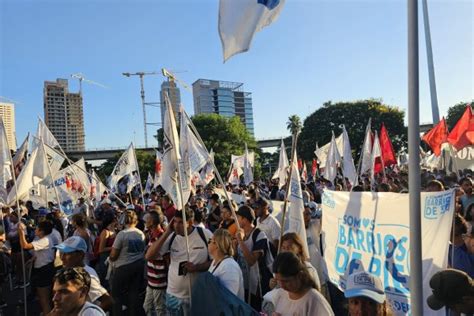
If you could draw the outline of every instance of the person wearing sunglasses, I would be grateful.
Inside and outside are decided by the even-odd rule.
[[[47,316],[71,315],[69,316],[104,316],[106,315],[101,308],[87,301],[91,280],[89,273],[82,267],[75,267],[73,268],[66,268],[59,271],[54,277],[53,294],[54,292],[53,300],[54,308]]]

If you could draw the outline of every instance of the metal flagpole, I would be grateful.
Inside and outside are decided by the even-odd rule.
[[[431,36],[429,20],[429,16],[427,0],[422,0],[423,16],[424,27],[427,56],[428,69],[430,90],[432,113],[433,124],[437,124],[439,121],[439,109],[438,104],[436,84],[434,68],[433,55],[431,40]]]
[[[407,5],[408,53],[408,135],[409,167],[409,200],[410,222],[410,265],[411,269],[410,282],[411,306],[411,314],[416,316],[423,315],[423,298],[422,275],[422,255],[421,232],[421,202],[420,193],[421,185],[420,172],[419,125],[419,60],[418,15],[418,0],[408,0]]]

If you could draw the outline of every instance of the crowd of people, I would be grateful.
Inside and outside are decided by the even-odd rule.
[[[409,192],[407,174],[402,172],[389,172],[373,186],[368,179],[353,187],[341,178],[334,185],[321,178],[302,183],[304,206],[304,218],[307,240],[302,240],[297,233],[281,233],[281,223],[272,213],[271,200],[284,200],[285,188],[270,180],[255,182],[249,186],[198,187],[183,210],[177,210],[169,196],[159,188],[141,199],[141,195],[121,195],[104,192],[100,202],[81,198],[70,215],[52,202],[46,206],[37,207],[30,201],[20,202],[19,208],[3,206],[0,257],[3,263],[0,275],[4,286],[9,276],[17,287],[31,288],[29,306],[37,305],[42,315],[166,315],[190,315],[193,292],[192,285],[199,275],[207,271],[216,277],[224,288],[258,312],[268,315],[392,315],[391,307],[386,298],[382,282],[378,277],[363,271],[350,275],[344,292],[330,282],[324,260],[321,238],[322,221],[321,196],[323,189],[338,190],[392,192]],[[449,255],[450,267],[464,272],[468,278],[474,278],[474,201],[472,173],[466,170],[459,181],[456,175],[447,175],[441,171],[429,172],[422,172],[422,185],[425,191],[439,191],[456,187],[456,209]],[[218,194],[224,190],[246,197],[239,204]],[[463,297],[448,306],[455,314]],[[0,292],[0,306],[5,307],[6,292]]]

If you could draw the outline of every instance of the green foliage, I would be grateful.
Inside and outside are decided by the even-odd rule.
[[[452,129],[465,111],[466,107],[469,103],[467,102],[460,102],[453,106],[452,106],[448,109],[448,113],[446,118],[446,122],[449,130],[451,131]]]
[[[239,117],[235,116],[231,118],[224,117],[217,114],[200,114],[192,117],[192,120],[205,144],[208,150],[213,149],[215,154],[215,163],[222,177],[226,176],[230,166],[231,154],[240,155],[244,153],[246,142],[249,151],[254,151],[256,155],[254,173],[255,178],[259,177],[261,170],[258,158],[259,156],[259,151],[257,148],[257,144],[254,138],[247,130]]]
[[[301,120],[299,116],[297,115],[291,115],[288,119],[287,124],[287,128],[290,132],[292,136],[293,135],[297,134],[301,131],[302,127]]]
[[[342,131],[342,124],[344,124],[348,133],[353,151],[358,155],[362,146],[365,135],[365,131],[369,118],[372,118],[372,130],[380,131],[382,121],[386,126],[396,152],[407,146],[407,129],[404,125],[404,112],[396,107],[384,105],[381,100],[370,99],[351,102],[339,102],[334,104],[330,101],[323,104],[323,106],[307,117],[304,121],[303,128],[298,141],[298,154],[303,160],[310,161],[314,156],[315,147],[317,142],[320,147],[331,141],[332,130],[337,137]]]
[[[154,172],[155,156],[142,150],[135,150],[136,154],[138,165],[140,171],[140,175],[142,182],[143,186],[148,176],[149,171],[153,176]],[[113,158],[108,160],[104,163],[96,170],[97,174],[106,185],[106,181],[112,172],[117,162],[123,153],[119,153]]]
[[[273,174],[278,167],[279,159],[279,150],[277,149],[276,151],[272,153],[266,152],[261,152],[259,161],[260,160],[262,171],[262,176],[266,178],[270,178],[274,175]]]

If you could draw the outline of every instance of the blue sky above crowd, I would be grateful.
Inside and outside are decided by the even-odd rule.
[[[406,1],[399,0],[333,1],[288,0],[277,22],[257,34],[248,53],[237,55],[223,65],[222,49],[217,29],[218,0],[194,0],[114,1],[2,0],[0,6],[0,95],[20,102],[16,108],[16,125],[18,144],[22,141],[28,131],[35,132],[38,116],[43,117],[43,81],[69,77],[72,73],[82,72],[87,78],[105,84],[107,88],[83,84],[86,148],[125,146],[131,141],[143,146],[143,127],[138,78],[125,78],[121,72],[158,71],[163,67],[177,71],[177,77],[190,84],[199,78],[243,82],[246,91],[252,92],[256,138],[287,136],[286,122],[289,115],[298,114],[303,119],[327,101],[347,101],[370,98],[380,98],[386,103],[407,110],[407,50]],[[431,28],[440,113],[445,116],[449,107],[461,101],[474,99],[474,3],[470,0],[429,1]],[[420,92],[421,122],[431,122],[431,112],[423,27],[420,19]],[[147,102],[158,102],[162,76],[150,76],[145,79]],[[181,88],[182,101],[188,113],[193,114],[192,94]],[[148,122],[160,122],[159,108],[147,107]],[[78,91],[78,80],[70,80],[70,90]],[[149,127],[148,134],[155,134],[154,127]],[[149,136],[150,143],[155,141]]]

